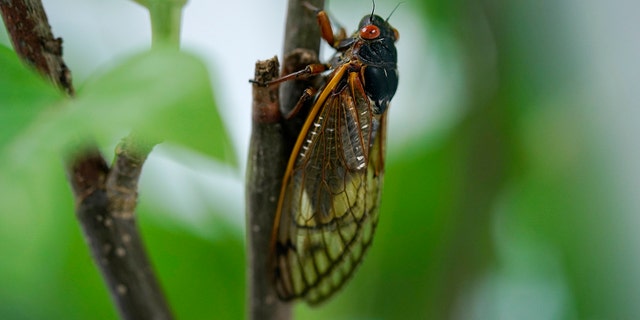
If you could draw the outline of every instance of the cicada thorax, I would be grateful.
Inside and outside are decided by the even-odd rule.
[[[322,85],[309,91],[315,94],[300,99],[298,109],[310,108],[298,136],[287,167],[279,200],[272,250],[274,254],[274,279],[278,295],[285,300],[303,297],[310,303],[316,303],[325,299],[342,286],[354,271],[371,242],[377,222],[383,171],[386,109],[398,86],[397,55],[394,43],[398,39],[397,32],[384,19],[372,14],[362,18],[358,31],[348,38],[340,39],[323,33],[331,27],[322,26],[323,36],[338,52],[325,66],[327,70]],[[300,72],[285,79],[297,79]]]
[[[365,16],[361,21],[359,33],[360,39],[354,46],[354,54],[362,64],[362,70],[361,75],[364,86],[368,96],[375,102],[375,112],[378,114],[385,112],[391,99],[394,95],[397,89],[398,84],[397,53],[395,45],[398,35],[397,31],[384,20],[380,17],[376,15]],[[374,39],[363,39],[368,36]]]

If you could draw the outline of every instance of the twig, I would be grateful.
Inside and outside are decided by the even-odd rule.
[[[289,81],[277,87],[263,87],[253,84],[253,118],[247,172],[246,198],[247,202],[247,236],[248,268],[247,272],[248,294],[247,308],[248,318],[254,320],[291,319],[291,303],[286,303],[279,300],[273,287],[269,265],[269,245],[282,179],[297,131],[295,127],[296,119],[284,121],[281,114],[287,114],[298,101],[304,89],[310,86],[310,81]],[[290,0],[288,6],[285,38],[283,51],[284,61],[282,74],[286,74],[302,69],[308,64],[316,62],[320,44],[320,32],[314,12],[307,9],[301,0]],[[278,63],[276,57],[272,59],[256,63],[255,81],[263,83],[278,76]],[[307,1],[319,9],[324,6],[324,0]]]
[[[281,182],[285,169],[288,156],[279,109],[278,87],[262,87],[254,83],[253,87],[252,126],[247,173],[246,195],[247,199],[247,259],[248,267],[247,272],[248,294],[247,308],[248,318],[254,320],[291,319],[291,306],[279,300],[269,277],[269,245]],[[276,56],[269,60],[256,62],[255,80],[265,82],[278,76],[278,61]]]
[[[90,191],[83,195],[76,193],[76,199],[82,199],[77,205],[77,215],[92,253],[93,258],[100,269],[122,318],[127,319],[172,319],[171,314],[147,257],[144,247],[133,213],[136,198],[137,182],[142,162],[134,161],[138,164],[121,165],[120,168],[130,167],[129,172],[118,172],[114,170],[101,179],[103,185],[101,189]],[[71,171],[86,176],[84,169],[90,158],[85,157],[82,161],[76,161]],[[132,158],[119,157],[120,161],[128,161]]]
[[[141,237],[136,226],[134,215],[137,198],[137,186],[143,162],[152,148],[152,144],[142,144],[128,137],[119,146],[113,168],[111,171],[96,146],[90,146],[71,160],[67,170],[76,203],[76,213],[95,261],[99,267],[108,286],[113,300],[117,306],[123,319],[172,319],[171,313],[149,263]],[[4,22],[18,56],[63,90],[70,96],[74,95],[70,72],[62,60],[62,39],[54,38],[43,7],[40,0],[2,0],[0,6]]]
[[[40,0],[2,0],[0,4],[0,8],[5,25],[12,42],[15,51],[23,61],[34,68],[53,83],[71,96],[75,93],[71,81],[71,75],[62,58],[62,38],[54,38],[44,9]]]
[[[285,31],[283,51],[283,74],[288,74],[292,72],[300,70],[309,64],[317,62],[321,39],[320,31],[315,13],[307,8],[304,4],[306,2],[319,9],[324,8],[324,0],[291,0],[288,2],[286,28]],[[285,115],[293,108],[298,101],[304,90],[310,86],[310,81],[301,80],[299,81],[291,81],[281,84],[280,94],[281,102],[280,109]]]

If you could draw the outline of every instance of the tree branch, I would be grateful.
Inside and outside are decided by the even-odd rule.
[[[281,183],[288,158],[279,109],[278,87],[264,87],[253,84],[252,129],[248,159],[246,190],[247,212],[247,259],[248,267],[247,272],[248,294],[247,308],[248,318],[254,320],[291,319],[291,306],[279,300],[271,281],[269,263],[270,241]],[[255,80],[264,82],[278,77],[278,66],[277,56],[269,60],[256,62]]]
[[[300,119],[289,119],[284,121],[281,114],[287,114],[298,101],[305,89],[312,85],[312,81],[290,81],[282,84],[278,87],[263,87],[253,84],[252,131],[247,168],[246,194],[247,208],[247,248],[248,318],[254,320],[291,319],[291,304],[280,301],[273,286],[269,261],[271,235],[283,176],[293,144],[299,130],[296,126]],[[283,50],[284,62],[282,74],[286,74],[302,69],[308,64],[317,62],[321,36],[315,14],[303,5],[304,0],[290,0],[288,4],[285,37]],[[278,76],[278,61],[276,57],[269,60],[256,62],[255,80],[261,84]],[[317,8],[323,8],[324,0],[307,1]]]
[[[302,4],[306,2],[317,8],[324,9],[324,0],[290,0],[288,3],[287,14],[287,18],[285,30],[283,52],[283,67],[282,74],[288,74],[302,69],[312,63],[318,62],[318,57],[321,40],[321,35],[317,20],[315,13]],[[285,115],[295,106],[305,89],[311,86],[314,79],[305,80],[289,81],[280,85],[280,92],[281,102],[280,109]]]
[[[136,225],[134,214],[137,198],[137,186],[143,163],[152,148],[152,144],[142,144],[130,136],[123,141],[118,148],[115,163],[111,171],[96,146],[92,145],[79,153],[70,162],[67,169],[76,204],[76,213],[95,261],[108,285],[113,300],[116,304],[123,319],[172,319],[171,313],[147,257],[142,240]],[[54,38],[43,7],[40,0],[0,0],[0,8],[4,22],[18,56],[70,96],[74,95],[70,72],[62,60],[62,39]]]
[[[0,5],[3,19],[15,51],[24,62],[31,66],[72,97],[74,93],[71,79],[71,75],[62,58],[62,38],[54,38],[44,9],[40,0],[22,0],[18,1],[8,0],[1,0]]]

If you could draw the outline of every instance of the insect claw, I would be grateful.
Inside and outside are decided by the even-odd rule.
[[[257,81],[252,79],[249,79],[249,83],[257,85],[263,87],[267,87],[268,85],[268,83],[266,82]]]

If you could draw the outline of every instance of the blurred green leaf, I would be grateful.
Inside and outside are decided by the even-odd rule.
[[[78,144],[96,139],[105,144],[121,137],[131,130],[151,141],[168,141],[235,165],[228,136],[215,106],[208,76],[204,64],[193,56],[172,50],[154,50],[130,58],[104,74],[87,83],[78,93],[77,97],[54,109],[40,114],[27,130],[13,141],[9,151],[13,164],[31,163],[42,156],[49,157],[64,152],[68,153],[78,150]]]
[[[13,163],[9,166],[10,150],[15,138],[27,130],[38,117],[56,103],[63,99],[63,94],[21,61],[11,49],[0,45],[0,210],[0,250],[5,258],[0,260],[0,312],[0,319],[36,319],[46,317],[50,306],[48,291],[43,289],[56,280],[50,274],[58,272],[60,257],[64,255],[64,247],[59,244],[65,241],[59,239],[64,229],[59,227],[61,219],[73,220],[70,192],[66,184],[61,163],[57,157],[43,157],[42,153],[25,163]],[[21,169],[34,163],[38,163],[27,170]],[[31,308],[35,304],[43,308]]]
[[[6,194],[7,189],[0,189],[0,196],[20,196],[26,200],[32,195],[38,195],[40,212],[34,212],[33,208],[15,207],[10,211],[1,206],[0,225],[0,252],[11,259],[0,259],[0,319],[117,319],[117,313],[103,280],[91,256],[73,213],[73,202],[60,165],[58,170],[48,174],[52,178],[49,185],[39,185],[40,189],[25,190],[22,185],[14,185],[11,193]],[[143,201],[138,211],[138,222],[154,268],[176,317],[180,319],[244,319],[244,251],[242,234],[237,227],[218,221],[219,231],[209,239],[198,236],[175,223],[159,222],[153,215],[163,215]],[[31,181],[43,182],[32,177]]]
[[[9,259],[0,259],[0,319],[31,319],[54,318],[76,319],[97,318],[104,319],[115,318],[115,311],[103,282],[89,255],[73,215],[73,199],[64,177],[63,150],[93,138],[105,143],[121,137],[132,130],[148,139],[163,140],[230,162],[235,162],[226,131],[216,110],[205,66],[193,56],[175,51],[153,51],[134,56],[81,87],[76,100],[62,100],[62,94],[24,66],[7,47],[0,47],[0,118],[2,122],[0,153],[0,249]],[[194,281],[168,280],[177,300],[175,309],[188,318],[198,319],[204,314],[228,315],[228,319],[242,318],[244,297],[242,243],[238,233],[225,235],[224,240],[215,250],[220,250],[220,255],[210,252],[210,243],[184,232],[178,235],[159,232],[172,244],[177,244],[181,254],[185,254],[184,277]],[[205,257],[209,264],[191,264],[198,257]],[[209,259],[208,254],[219,257],[229,265]],[[212,307],[210,298],[216,295],[221,303]],[[159,253],[160,265],[172,265],[173,260],[165,261]],[[189,303],[201,299],[201,308],[195,308]],[[175,274],[171,273],[163,276],[171,279]],[[183,249],[192,246],[192,252]],[[192,295],[183,295],[189,289]],[[194,279],[190,275],[202,275]]]
[[[2,130],[0,130],[0,151],[4,149],[13,136],[14,137],[33,121],[42,110],[47,107],[62,99],[63,94],[34,71],[25,65],[10,48],[0,45],[0,120],[2,124]]]
[[[127,130],[134,130],[154,140],[165,140],[234,164],[233,153],[229,152],[231,144],[214,102],[211,86],[206,67],[200,60],[189,54],[173,50],[153,50],[130,58],[103,75],[89,82],[79,90],[78,97],[69,107],[72,113],[60,121],[62,125],[74,122],[79,117],[86,130],[103,139],[108,139]]]
[[[86,281],[77,267],[70,271],[64,271],[64,265],[73,241],[70,241],[74,234],[85,248],[85,256],[77,261],[90,261],[86,247],[81,239],[73,211],[73,201],[60,161],[52,160],[28,170],[20,170],[0,175],[0,251],[4,257],[0,262],[0,319],[17,319],[70,318],[68,313],[62,310],[63,303],[67,298],[58,280],[58,276],[67,272],[75,278],[74,284]],[[102,299],[109,300],[105,293]]]
[[[143,225],[143,233],[148,244],[148,249],[169,302],[178,319],[201,319],[205,318],[226,319],[244,319],[245,291],[245,272],[243,235],[235,226],[225,223],[224,219],[216,219],[218,232],[209,239],[199,237],[175,224],[156,224],[150,215],[163,215],[147,205],[141,205],[140,210],[141,221]],[[218,215],[211,212],[212,217]]]

